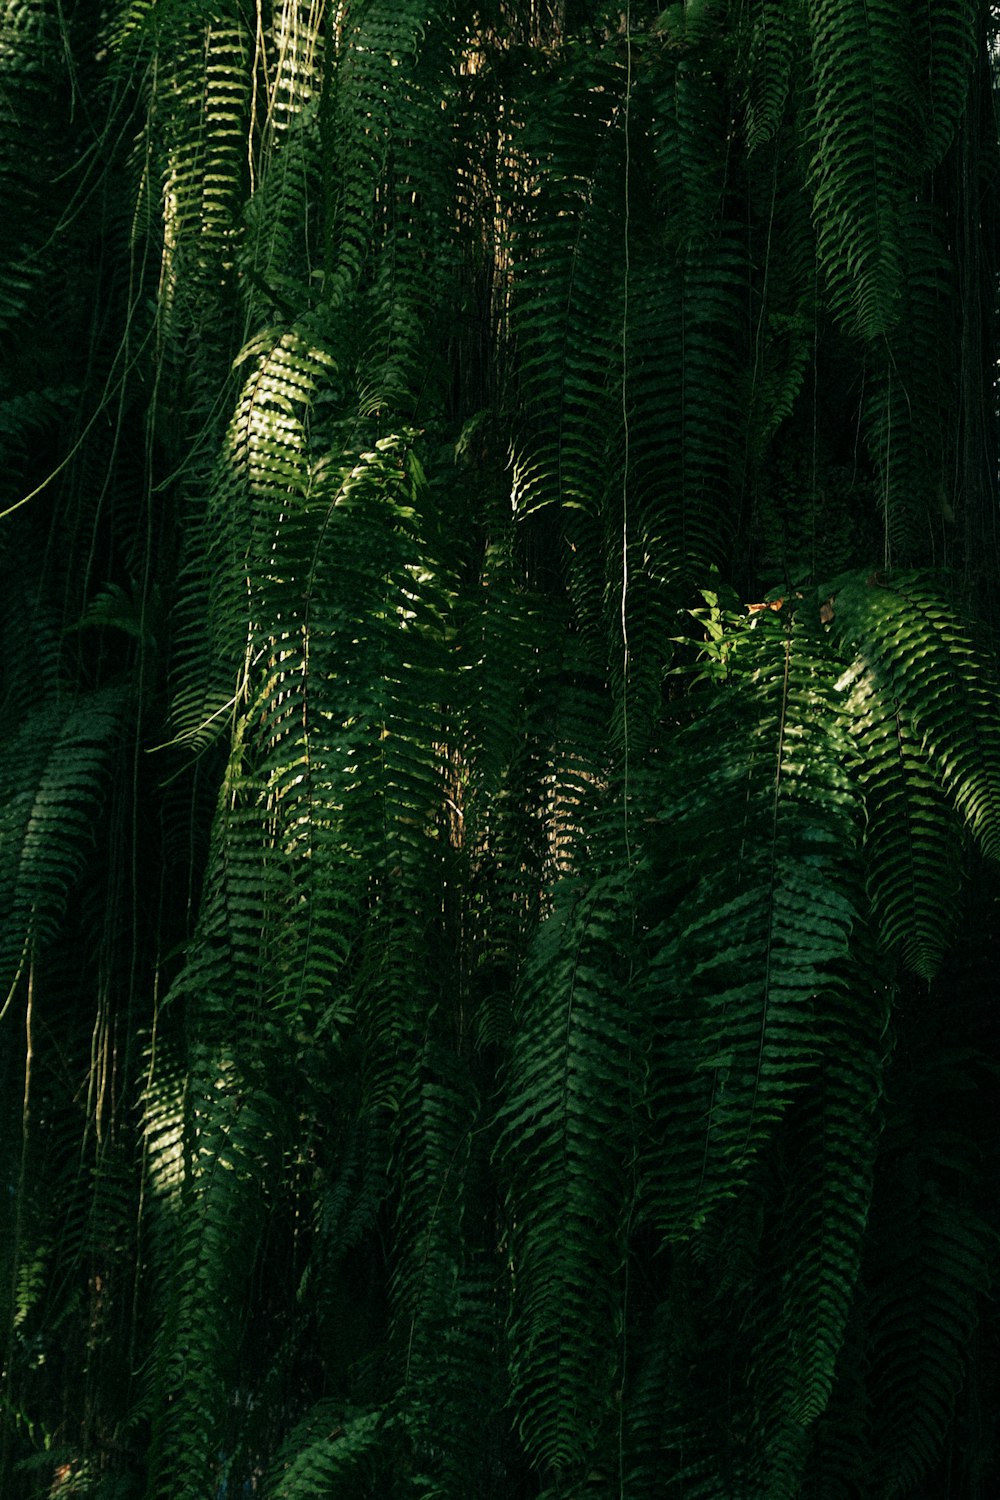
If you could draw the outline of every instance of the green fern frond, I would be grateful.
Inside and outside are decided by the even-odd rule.
[[[237,259],[251,325],[262,316],[268,322],[281,310],[290,321],[302,316],[316,300],[322,278],[319,262],[322,254],[318,205],[322,200],[322,155],[320,104],[326,71],[326,46],[318,8],[288,0],[275,9],[263,56],[257,60],[261,75],[256,148],[251,166],[252,191],[244,209],[242,238]]]
[[[725,199],[727,160],[718,128],[727,101],[714,73],[710,42],[650,78],[648,188],[655,213],[649,224],[655,237],[634,260],[630,282],[625,394],[628,404],[628,464],[637,522],[655,575],[687,581],[724,557],[734,480],[733,457],[741,448],[746,421],[736,369],[745,341],[749,275],[745,229],[729,221]]]
[[[663,770],[665,784],[687,789],[661,805],[659,820],[671,839],[660,857],[653,841],[647,855],[654,880],[664,880],[662,901],[675,903],[673,913],[651,931],[649,969],[643,980],[651,1037],[649,1096],[653,1127],[644,1159],[644,1209],[665,1235],[682,1238],[702,1225],[712,1209],[740,1188],[757,1153],[828,1053],[828,1023],[853,991],[852,934],[860,915],[854,870],[858,837],[856,795],[847,772],[846,722],[833,690],[832,664],[818,627],[797,614],[784,622],[768,610],[755,630],[745,630],[739,671],[714,705],[676,739],[677,770]],[[702,747],[710,740],[714,754],[706,762]]]
[[[221,452],[215,463],[208,506],[194,529],[181,602],[176,614],[177,666],[173,711],[177,737],[201,748],[228,729],[234,711],[247,691],[247,654],[255,649],[245,621],[248,581],[271,550],[271,525],[284,514],[284,501],[291,495],[302,496],[310,487],[310,444],[307,427],[314,397],[334,378],[336,366],[319,329],[309,320],[288,330],[268,329],[257,335],[240,353],[236,367],[248,366]]]
[[[856,718],[856,743],[861,760],[860,774],[867,815],[865,847],[869,889],[884,944],[900,953],[910,970],[929,980],[937,972],[952,935],[957,912],[961,877],[961,851],[957,824],[904,710],[876,690],[869,675],[860,675],[848,703]]]
[[[899,220],[908,244],[907,262],[899,283],[899,320],[880,349],[874,352],[865,408],[867,443],[878,480],[884,527],[884,557],[894,566],[904,566],[915,556],[926,553],[928,540],[947,557],[950,547],[950,494],[955,463],[955,420],[947,402],[941,400],[941,350],[949,347],[950,263],[941,241],[945,230],[919,205],[906,205]]]
[[[61,115],[61,12],[45,0],[21,0],[6,7],[0,25],[0,196],[9,207],[0,230],[0,326],[5,332],[25,313],[33,293],[47,269],[50,257],[47,241],[55,222],[43,185],[56,171],[56,125]]]
[[[843,1376],[849,1323],[860,1283],[864,1246],[874,1186],[878,1124],[876,1112],[882,1097],[882,1032],[887,1020],[886,1000],[861,992],[850,1008],[828,1018],[829,1050],[816,1081],[804,1095],[801,1108],[791,1116],[786,1140],[788,1184],[795,1186],[779,1213],[778,1245],[772,1253],[782,1272],[774,1284],[774,1304],[761,1307],[755,1421],[760,1436],[759,1493],[794,1500],[800,1493],[815,1433],[810,1431],[827,1410],[836,1384]]]
[[[1000,711],[991,662],[959,615],[919,574],[904,574],[846,578],[836,588],[833,628],[843,645],[854,653],[858,671],[867,675],[871,686],[864,689],[866,708],[875,692],[880,696],[883,716],[894,718],[897,704],[908,719],[929,768],[989,858],[1000,858]]]
[[[366,416],[387,410],[412,420],[421,401],[437,386],[442,317],[454,317],[454,308],[442,303],[442,291],[456,263],[453,138],[455,116],[457,20],[447,4],[402,7],[381,2],[352,8],[340,28],[340,46],[329,70],[321,107],[326,204],[323,297],[340,319],[342,348],[351,349],[360,409]]]
[[[230,353],[233,299],[223,294],[232,274],[238,206],[243,193],[251,95],[253,40],[241,16],[206,24],[202,18],[178,16],[176,34],[167,28],[158,44],[169,76],[157,85],[163,115],[162,141],[149,142],[163,162],[163,243],[158,315],[161,335],[174,359],[201,366],[209,353]]]
[[[523,227],[514,245],[512,327],[519,351],[519,404],[524,415],[514,442],[513,504],[522,517],[550,504],[598,512],[604,490],[607,429],[617,423],[616,375],[621,361],[621,288],[607,286],[607,266],[622,235],[621,117],[611,129],[616,100],[624,80],[606,58],[581,55],[576,67],[557,79],[539,76],[532,96],[533,129],[520,144],[526,158],[523,168],[515,159],[510,166],[511,182],[526,199],[518,204]]]
[[[395,1419],[397,1434],[417,1475],[414,1492],[430,1500],[455,1500],[487,1482],[490,1440],[488,1415],[496,1398],[490,1348],[500,1331],[496,1273],[483,1232],[490,1201],[482,1195],[483,1128],[466,1069],[451,1045],[431,1035],[421,1049],[407,1058],[410,1081],[401,1094],[393,1166],[398,1204],[394,1235],[390,1333],[400,1374]],[[441,1017],[433,1014],[424,1023],[433,1034]]]
[[[921,102],[922,128],[926,143],[924,162],[929,169],[938,166],[954,137],[967,102],[969,82],[976,54],[979,9],[973,0],[936,0],[910,8],[911,34],[909,54],[914,60],[914,70]]]
[[[896,322],[903,261],[900,216],[907,182],[912,179],[914,166],[913,142],[919,129],[920,107],[905,62],[909,50],[909,8],[895,0],[810,0],[808,8],[812,51],[814,111],[811,172],[818,253],[828,280],[831,308],[842,325],[872,339],[884,334]]]
[[[748,19],[748,55],[743,71],[746,93],[746,136],[748,152],[754,152],[772,140],[777,132],[788,100],[797,45],[801,48],[803,34],[804,10],[800,4],[785,4],[778,0],[754,0]]]
[[[373,1451],[380,1440],[382,1413],[345,1409],[343,1403],[328,1399],[317,1404],[286,1438],[275,1459],[265,1493],[269,1500],[313,1500],[322,1495],[335,1493],[346,1497],[370,1494]]]
[[[85,696],[68,711],[62,703],[49,701],[38,707],[8,740],[4,750],[4,797],[0,813],[0,845],[4,854],[0,869],[0,903],[5,914],[0,941],[0,990],[5,997],[18,980],[35,947],[43,948],[56,934],[70,893],[83,870],[109,784],[111,769],[129,695],[116,684]]]
[[[616,1361],[614,1331],[615,1286],[621,1269],[621,1189],[629,1153],[630,1120],[637,1067],[626,988],[627,901],[619,880],[605,879],[584,889],[577,881],[560,892],[554,915],[542,926],[525,970],[521,1003],[522,1025],[514,1047],[499,1150],[509,1180],[512,1392],[521,1439],[534,1465],[569,1478],[579,1475],[611,1406]]]
[[[880,1418],[874,1493],[882,1500],[902,1500],[932,1467],[940,1454],[969,1359],[969,1342],[979,1317],[979,1301],[989,1284],[996,1253],[995,1237],[973,1206],[959,1198],[932,1175],[921,1182],[909,1166],[898,1162],[879,1212],[885,1235],[883,1258],[877,1267],[872,1311],[873,1341],[870,1385]]]
[[[189,1500],[204,1494],[218,1468],[220,1448],[230,1441],[231,1407],[228,1392],[236,1380],[251,1271],[257,1249],[264,1182],[277,1168],[274,1143],[288,1134],[279,1121],[280,1110],[233,1056],[218,1047],[198,1046],[189,1053],[180,1140],[184,1166],[175,1213],[164,1203],[167,1219],[160,1236],[170,1244],[168,1261],[169,1289],[161,1301],[164,1318],[155,1355],[155,1400],[151,1470],[155,1484]]]

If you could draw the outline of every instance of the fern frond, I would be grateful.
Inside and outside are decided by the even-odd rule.
[[[61,116],[60,63],[60,11],[43,0],[24,0],[6,7],[0,26],[0,195],[9,209],[0,228],[0,327],[6,332],[24,312],[49,264],[46,241],[54,224],[51,204],[42,188],[54,174],[56,139],[53,127]]]
[[[4,997],[17,981],[35,945],[43,947],[55,936],[70,893],[83,870],[108,787],[113,758],[129,696],[121,686],[115,685],[86,694],[68,713],[62,703],[49,701],[33,711],[6,744],[4,756],[4,798],[0,814],[0,903],[5,914],[0,940],[0,989]]]
[[[856,715],[856,743],[861,759],[861,780],[867,815],[865,847],[869,889],[884,944],[898,951],[910,970],[929,980],[937,972],[952,935],[957,912],[961,870],[958,827],[905,711],[875,689],[870,676],[860,675],[848,705]]]
[[[953,475],[956,415],[941,398],[941,350],[949,347],[949,260],[941,243],[942,229],[920,205],[905,205],[899,220],[908,244],[907,262],[899,283],[899,320],[873,358],[865,413],[868,446],[878,479],[884,526],[884,557],[894,566],[903,566],[927,550],[928,539],[947,556],[948,542],[949,494]]]
[[[707,713],[677,738],[678,771],[664,770],[665,784],[687,788],[680,797],[662,803],[659,821],[671,832],[665,869],[653,843],[648,856],[653,878],[665,880],[663,899],[677,902],[673,913],[652,930],[650,967],[643,981],[651,1031],[649,1098],[654,1124],[644,1162],[644,1209],[665,1235],[682,1238],[702,1225],[712,1209],[742,1187],[751,1164],[789,1106],[827,1056],[829,1018],[852,994],[852,934],[860,913],[853,866],[858,839],[856,797],[846,770],[846,725],[833,690],[830,660],[818,628],[797,616],[783,623],[772,614],[757,630],[745,630],[743,670]],[[711,741],[714,755],[705,761],[704,744]]]
[[[209,352],[228,354],[232,334],[227,325],[235,305],[223,293],[231,279],[238,206],[243,193],[252,78],[252,39],[241,16],[205,24],[203,17],[185,17],[182,10],[176,35],[164,30],[158,48],[170,73],[158,87],[163,114],[163,246],[158,311],[161,335],[174,359],[193,360],[197,370]]]
[[[262,54],[257,60],[260,76],[256,147],[251,165],[251,194],[245,206],[237,263],[251,326],[262,318],[270,323],[280,310],[289,321],[302,317],[316,301],[322,279],[320,267],[322,226],[318,206],[322,200],[322,155],[320,104],[326,70],[326,48],[319,7],[288,0],[276,8]],[[258,52],[265,39],[258,37]]]
[[[160,1211],[168,1216],[159,1236],[170,1245],[165,1268],[170,1284],[160,1303],[164,1315],[155,1357],[155,1404],[150,1468],[157,1484],[191,1500],[212,1486],[222,1452],[231,1441],[231,1389],[237,1380],[251,1269],[256,1254],[262,1205],[262,1185],[277,1168],[273,1144],[288,1134],[279,1121],[280,1110],[226,1049],[202,1045],[190,1050],[183,1104],[181,1145],[184,1165],[175,1210],[164,1200]]]
[[[345,1409],[343,1403],[328,1399],[318,1403],[287,1437],[276,1457],[265,1493],[269,1500],[311,1500],[326,1493],[347,1496],[370,1494],[372,1453],[380,1439],[381,1413]]]
[[[920,98],[922,130],[926,143],[924,161],[927,168],[933,168],[941,162],[954,137],[967,102],[969,82],[977,47],[978,8],[973,0],[936,0],[910,8],[909,16],[912,30],[908,55],[912,60]]]
[[[895,324],[903,263],[903,237],[899,221],[906,184],[913,176],[913,141],[919,127],[920,109],[905,61],[909,48],[909,8],[895,0],[810,0],[808,9],[812,52],[814,103],[812,182],[818,254],[828,280],[831,308],[842,325],[871,339],[883,334]]]
[[[850,1007],[828,1018],[829,1048],[819,1075],[790,1119],[786,1142],[789,1194],[779,1214],[778,1244],[771,1253],[782,1269],[774,1284],[774,1303],[760,1308],[755,1424],[760,1435],[759,1493],[791,1500],[799,1496],[815,1433],[810,1430],[826,1411],[837,1381],[851,1375],[844,1370],[848,1327],[858,1291],[874,1184],[878,1123],[876,1112],[882,1096],[882,1033],[887,1022],[887,998],[859,991]]]
[[[749,275],[745,230],[729,220],[725,198],[727,162],[719,127],[727,99],[712,68],[715,60],[710,41],[686,51],[672,66],[664,66],[650,79],[650,134],[649,187],[655,212],[655,239],[630,275],[625,394],[629,405],[629,475],[636,517],[654,575],[687,582],[724,558],[734,479],[733,458],[740,450],[746,421],[736,369],[745,341]]]
[[[546,506],[581,507],[596,514],[603,496],[607,432],[617,423],[615,378],[621,361],[621,287],[608,285],[607,268],[621,235],[621,120],[612,128],[616,98],[624,79],[606,57],[583,55],[562,76],[538,78],[532,96],[532,126],[519,145],[526,158],[520,173],[517,161],[511,163],[511,177],[524,198],[518,205],[524,225],[514,245],[511,327],[519,349],[519,403],[524,416],[514,441],[513,504],[522,517]]]
[[[393,1160],[398,1208],[395,1224],[390,1328],[400,1375],[394,1426],[418,1478],[415,1492],[428,1500],[459,1500],[473,1482],[476,1488],[487,1482],[489,1447],[488,1413],[495,1398],[489,1348],[500,1332],[497,1298],[483,1237],[482,1150],[479,1110],[465,1069],[452,1047],[433,1035],[441,1016],[418,1017],[432,1034],[407,1060],[409,1081],[399,1099],[399,1126]]]
[[[865,697],[878,692],[883,717],[894,718],[897,703],[908,718],[930,770],[990,859],[1000,858],[1000,707],[991,663],[956,610],[916,573],[846,578],[837,588],[833,627],[840,640],[855,653],[859,669],[870,677]]]
[[[603,879],[585,889],[577,882],[561,891],[555,913],[541,928],[524,973],[521,1030],[515,1042],[500,1148],[509,1182],[512,1394],[522,1441],[534,1465],[570,1479],[579,1473],[610,1410],[615,1366],[614,1311],[621,1264],[621,1189],[627,1160],[636,1063],[623,969],[627,904],[619,881]]]
[[[940,1171],[920,1175],[911,1162],[895,1162],[891,1182],[886,1184],[884,1201],[878,1205],[883,1250],[876,1265],[872,1303],[872,1360],[870,1387],[880,1419],[874,1492],[884,1500],[903,1500],[932,1468],[941,1451],[967,1367],[971,1337],[979,1319],[979,1302],[989,1284],[996,1253],[995,1236],[975,1208],[941,1181]]]
[[[773,139],[779,127],[787,103],[795,58],[801,47],[804,30],[804,8],[798,4],[785,4],[778,0],[754,0],[748,16],[748,54],[744,69],[746,96],[746,138],[748,152],[754,152]]]

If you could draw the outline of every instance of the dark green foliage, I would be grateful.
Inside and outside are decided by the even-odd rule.
[[[996,683],[996,143],[992,9],[973,0],[692,0],[674,6],[185,0],[27,1],[0,19],[0,386],[3,729],[0,745],[0,1133],[5,1179],[0,1489],[13,1500],[71,1495],[100,1500],[480,1500],[914,1500],[996,1490],[996,864],[1000,854],[1000,704]]]

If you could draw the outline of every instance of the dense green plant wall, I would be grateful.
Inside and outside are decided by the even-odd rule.
[[[0,15],[0,661],[0,1138],[6,1174],[0,1244],[0,1490],[12,1500],[307,1500],[386,1496],[422,1500],[921,1500],[994,1494],[998,1482],[997,1141],[1000,776],[996,408],[998,151],[992,7],[974,0],[689,0],[684,4],[424,0],[11,0]]]

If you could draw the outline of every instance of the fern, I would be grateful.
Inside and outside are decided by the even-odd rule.
[[[756,0],[750,11],[748,55],[744,70],[746,85],[746,134],[748,152],[758,150],[775,136],[780,125],[790,90],[798,31],[804,19],[800,7],[778,4],[771,0]]]
[[[603,494],[607,424],[617,421],[615,375],[620,363],[620,289],[607,289],[605,266],[621,234],[621,145],[609,129],[610,115],[623,80],[603,62],[580,53],[577,67],[567,72],[555,90],[544,75],[536,81],[545,112],[532,111],[540,141],[530,134],[520,143],[529,160],[540,159],[534,183],[511,162],[508,177],[528,196],[529,214],[514,249],[512,325],[519,346],[520,404],[524,415],[522,431],[515,441],[512,503],[523,516],[548,505],[598,510]]]
[[[773,616],[751,635],[738,691],[726,695],[677,740],[687,774],[665,780],[686,789],[681,799],[661,804],[660,821],[669,829],[673,853],[662,875],[677,904],[673,914],[658,925],[647,979],[651,1054],[649,1096],[655,1127],[645,1158],[645,1209],[666,1235],[683,1237],[703,1225],[713,1209],[740,1188],[755,1156],[827,1053],[828,1020],[851,993],[851,933],[860,916],[851,858],[858,839],[855,795],[845,771],[846,726],[824,663],[825,645],[816,628],[798,613],[784,622]],[[696,746],[708,734],[715,750],[702,778],[691,775],[700,762]],[[653,872],[661,868],[654,848],[649,855]]]
[[[45,164],[49,176],[54,168],[56,138],[53,126],[60,118],[59,49],[63,33],[59,10],[40,0],[29,0],[9,7],[4,16],[0,57],[0,187],[10,211],[0,236],[0,324],[6,331],[25,312],[50,259],[45,242],[53,226],[51,211],[40,190],[42,178],[28,166]],[[54,120],[52,107],[54,90],[57,104]]]
[[[977,8],[968,0],[949,0],[945,5],[931,4],[914,7],[912,17],[919,49],[914,62],[914,71],[925,108],[922,112],[923,131],[926,139],[925,162],[931,168],[941,161],[953,139],[966,102],[970,72],[974,62],[976,44]]]
[[[775,1322],[761,1331],[761,1384],[757,1402],[762,1440],[761,1493],[798,1495],[810,1452],[810,1428],[826,1412],[837,1380],[844,1378],[849,1323],[860,1281],[864,1245],[874,1187],[878,1124],[876,1114],[882,1096],[882,1038],[887,1013],[883,995],[881,1007],[865,995],[866,1006],[856,1005],[854,1021],[831,1024],[830,1049],[814,1092],[806,1100],[797,1120],[793,1152],[795,1192],[781,1216],[784,1222],[780,1308],[768,1309]]]
[[[345,1412],[338,1402],[328,1401],[319,1404],[289,1436],[275,1460],[271,1481],[266,1493],[276,1500],[300,1500],[325,1493],[358,1494],[366,1492],[357,1486],[356,1471],[360,1469],[362,1483],[367,1477],[364,1471],[369,1467],[372,1451],[380,1437],[380,1413]]]
[[[107,786],[116,742],[128,698],[119,685],[95,691],[67,713],[59,701],[42,704],[7,743],[5,759],[6,794],[2,815],[4,860],[0,870],[0,891],[6,916],[0,946],[0,984],[6,997],[26,970],[33,951],[46,945],[58,930],[68,897],[83,870]]]
[[[996,146],[990,8],[965,0],[646,5],[277,0],[80,0],[73,10],[18,0],[0,18],[0,320],[9,335],[0,398],[5,468],[0,943],[9,1034],[0,1053],[0,1145],[12,1163],[0,1271],[7,1290],[0,1479],[4,1495],[372,1497],[412,1500],[647,1499],[874,1500],[991,1486],[996,1231],[992,1121],[998,756],[994,651]]]
[[[838,591],[834,628],[843,642],[853,648],[859,667],[869,676],[870,690],[881,693],[883,715],[893,715],[895,699],[909,716],[930,770],[988,856],[996,859],[999,848],[997,827],[998,791],[997,699],[989,662],[978,649],[968,627],[924,580],[910,573],[896,577],[877,575],[848,579]]]
[[[909,25],[904,6],[888,0],[872,5],[856,0],[844,5],[828,0],[810,0],[809,9],[814,94],[813,159],[811,165],[818,253],[827,277],[833,311],[844,325],[870,339],[884,334],[896,321],[902,267],[900,216],[904,187],[913,175],[912,142],[918,127],[919,109],[912,80],[905,68]]]
[[[937,971],[952,936],[960,882],[958,828],[916,740],[906,711],[872,692],[870,682],[861,677],[855,702],[858,740],[864,762],[862,781],[869,821],[866,842],[869,888],[884,941],[890,948],[897,948],[910,969],[930,980]]]
[[[501,1148],[510,1180],[512,1315],[512,1393],[520,1432],[528,1454],[541,1469],[572,1479],[582,1468],[611,1409],[615,1372],[614,1311],[622,1229],[618,1204],[629,1147],[629,1129],[636,1063],[620,959],[628,908],[615,881],[566,888],[554,914],[541,929],[524,974],[523,1021],[513,1059]]]
[[[979,1213],[980,1156],[966,1130],[972,1118],[959,1102],[974,1084],[976,1061],[948,1051],[943,1057],[931,1030],[918,1022],[911,1052],[900,1061],[896,1086],[904,1104],[884,1141],[885,1167],[874,1206],[870,1316],[872,1321],[870,1385],[881,1430],[872,1492],[884,1497],[906,1495],[931,1472],[941,1453],[959,1389],[966,1376],[970,1346],[995,1258],[995,1233]],[[941,1106],[950,1107],[950,1127],[941,1121]],[[937,1047],[937,1066],[930,1068],[930,1047]]]
[[[912,206],[904,209],[909,256],[900,286],[901,319],[874,360],[866,409],[869,448],[878,478],[884,512],[884,555],[889,564],[904,565],[925,548],[928,536],[942,556],[948,556],[951,476],[954,464],[952,427],[941,407],[939,390],[932,390],[932,373],[948,338],[944,324],[949,263],[941,243],[941,229]]]

